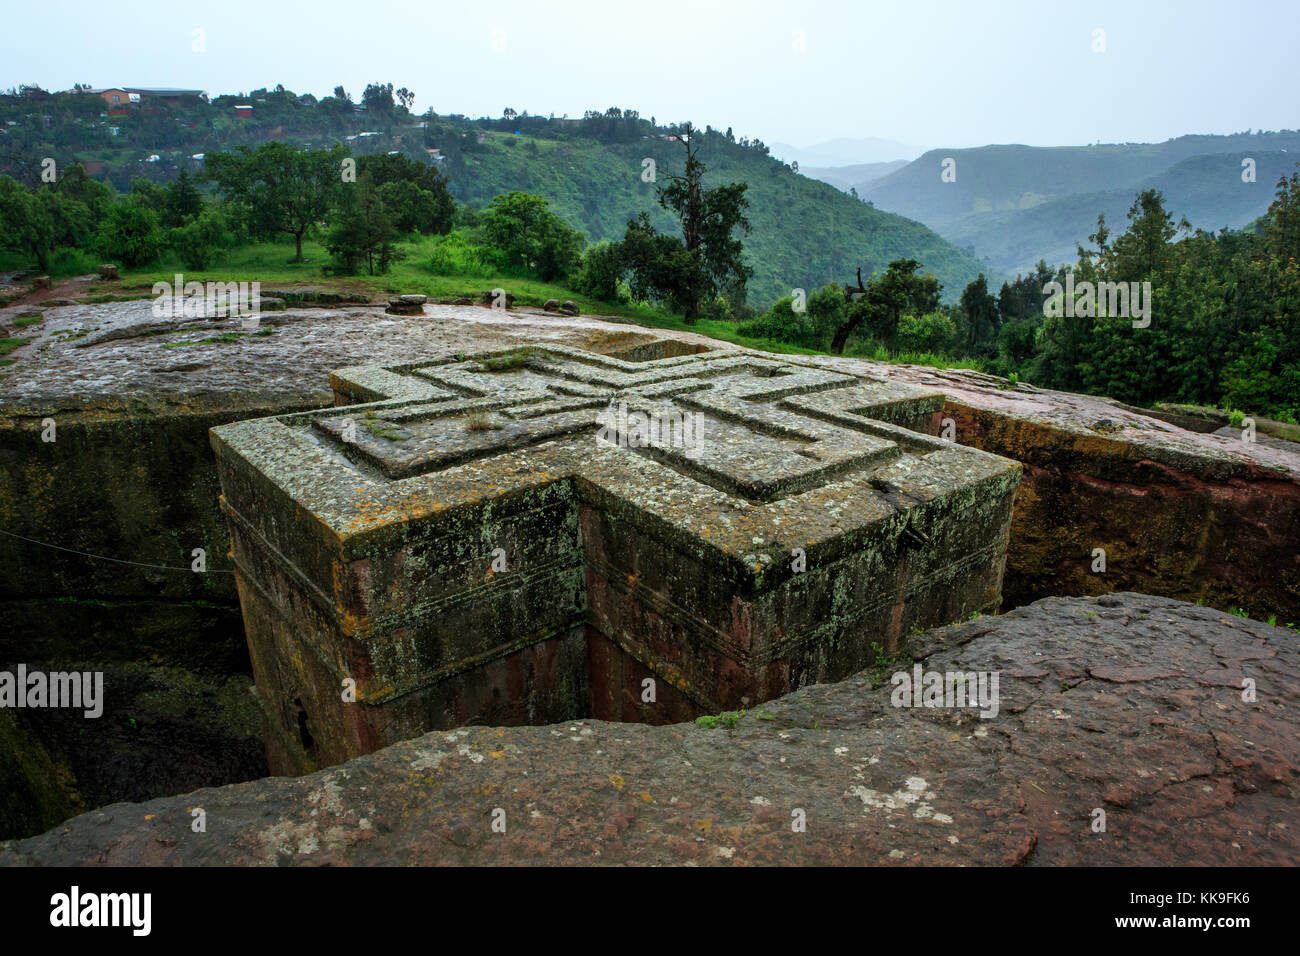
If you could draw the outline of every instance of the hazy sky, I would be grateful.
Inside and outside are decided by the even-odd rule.
[[[236,93],[277,84],[321,96],[340,83],[358,100],[366,82],[392,82],[416,92],[415,109],[497,116],[504,108],[579,116],[587,108],[630,107],[662,121],[691,120],[765,140],[805,147],[831,138],[876,136],[926,147],[1016,143],[1047,145],[1160,140],[1187,133],[1300,127],[1295,45],[1300,33],[1300,0],[1117,0],[988,0],[902,0],[898,2],[719,2],[715,0],[542,0],[535,2],[338,0],[187,3],[170,0],[121,0],[115,3],[41,1],[5,4],[0,35],[0,87],[31,83],[58,90],[75,84],[190,87]],[[1105,52],[1093,52],[1097,29],[1104,30]],[[195,30],[203,30],[204,51],[195,52]]]

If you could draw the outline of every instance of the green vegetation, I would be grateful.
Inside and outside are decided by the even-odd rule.
[[[1053,264],[1072,260],[1076,246],[1102,213],[1111,221],[1120,221],[1137,191],[1160,190],[1174,214],[1207,229],[1247,227],[1268,205],[1267,186],[1291,170],[1300,149],[1300,130],[1267,132],[1186,136],[1156,144],[1115,144],[1049,148],[1008,145],[930,151],[899,171],[870,181],[852,177],[850,170],[826,170],[846,192],[853,188],[874,205],[922,222],[962,249],[972,250],[989,267],[1011,273],[1032,271],[1039,258]],[[957,179],[935,189],[941,162],[948,157],[956,161]],[[1257,183],[1242,183],[1242,157],[1253,158]]]
[[[99,98],[80,92],[50,95],[0,94],[0,120],[9,123],[0,177],[0,267],[40,269],[56,276],[85,274],[102,261],[115,261],[124,272],[120,287],[100,285],[91,298],[106,302],[182,271],[216,272],[222,281],[358,285],[376,292],[422,292],[435,300],[480,299],[485,289],[505,288],[523,306],[572,297],[581,310],[666,329],[688,329],[748,347],[798,354],[821,352],[985,371],[1005,377],[1007,389],[1033,385],[1102,394],[1140,405],[1166,401],[1231,409],[1234,425],[1248,415],[1300,422],[1300,173],[1279,182],[1275,201],[1253,231],[1180,234],[1159,191],[1144,188],[1129,208],[1127,231],[1112,239],[1104,218],[1070,270],[1045,264],[1006,282],[915,222],[884,213],[774,160],[763,143],[709,128],[659,124],[631,110],[592,111],[575,121],[505,111],[499,119],[410,113],[414,94],[390,83],[367,86],[360,113],[345,89],[319,100],[280,88],[250,93],[257,121],[233,116],[234,96],[129,111],[107,127]],[[1062,162],[1025,166],[1031,150],[957,152],[961,171],[953,190],[925,189],[926,215],[939,214],[967,188],[1028,213],[1103,182],[1130,181],[1148,165],[1188,164],[1189,176],[1211,139],[1186,138],[1160,147],[1053,152]],[[1076,283],[1152,283],[1151,325],[1144,328],[1104,307],[1072,316],[1054,310],[1045,286]],[[919,174],[914,163],[875,182],[881,196],[904,192]],[[32,157],[54,156],[60,176],[46,184]],[[108,164],[100,182],[76,158]],[[1280,134],[1251,144],[1288,148]],[[7,339],[2,356],[28,340]]]
[[[908,670],[915,661],[905,648],[897,652],[886,652],[883,646],[874,641],[870,646],[873,659],[866,669],[870,679],[872,689],[876,689],[886,683],[892,675],[900,670]]]
[[[529,360],[539,355],[538,350],[528,347],[524,347],[510,350],[499,355],[490,356],[479,362],[485,371],[509,371],[523,368]]]
[[[393,441],[401,440],[406,437],[392,423],[368,415],[362,421],[363,426],[369,434]]]
[[[588,111],[580,120],[504,112],[499,119],[412,113],[413,92],[388,83],[369,85],[359,104],[340,86],[327,98],[295,94],[282,86],[204,101],[195,96],[175,104],[142,103],[105,118],[101,98],[80,91],[52,94],[33,88],[0,96],[0,122],[10,122],[0,169],[31,191],[81,201],[68,184],[86,164],[95,164],[101,204],[111,201],[111,190],[136,196],[157,214],[169,255],[188,248],[194,268],[210,268],[203,251],[280,233],[305,242],[311,231],[300,232],[327,185],[331,157],[336,184],[374,190],[399,238],[410,233],[445,234],[452,196],[473,211],[484,211],[494,198],[514,191],[542,197],[554,214],[594,244],[622,240],[629,219],[647,211],[654,231],[690,242],[674,209],[657,205],[657,190],[679,170],[685,124],[660,124],[631,110]],[[741,259],[752,272],[746,295],[762,306],[795,288],[809,289],[852,273],[859,265],[871,272],[902,256],[917,258],[954,292],[977,273],[979,263],[920,224],[872,208],[824,183],[806,179],[770,156],[763,142],[706,127],[686,137],[705,173],[700,184],[705,190],[745,184],[750,230]],[[176,235],[196,219],[195,182],[171,190],[182,174],[207,172],[226,197],[245,208],[242,216],[230,215],[219,238],[213,225]],[[77,248],[80,222],[57,215],[65,234],[26,235],[24,259],[35,249]],[[106,250],[73,266],[50,254],[38,267],[52,274],[73,275],[93,270],[96,257],[118,260]],[[736,290],[729,290],[726,308],[707,302],[701,313],[718,318],[749,318]],[[340,267],[371,262],[355,250],[372,240],[339,236]],[[53,157],[62,175],[58,184],[44,185],[33,157]],[[417,179],[385,167],[409,162],[447,185],[445,197],[431,178]],[[347,149],[356,160],[355,182],[345,182],[338,149]],[[147,222],[134,222],[143,249],[155,237]],[[252,103],[253,117],[234,116],[236,103]],[[311,147],[306,158],[292,158],[284,149]],[[260,161],[273,155],[284,161],[281,169]],[[90,226],[102,220],[102,211],[92,211]]]
[[[499,430],[502,429],[502,425],[491,420],[487,413],[479,412],[471,414],[467,418],[465,429],[472,432],[479,431]]]
[[[490,248],[496,251],[506,266],[518,269],[532,269],[542,281],[553,281],[567,277],[578,265],[583,242],[582,235],[549,210],[547,201],[541,197],[513,191],[494,198],[482,221],[484,234]]]
[[[727,729],[735,729],[738,725],[741,718],[746,714],[746,710],[742,709],[738,711],[724,712],[718,715],[707,715],[696,718],[695,723],[699,726],[709,729],[720,727]]]
[[[32,339],[21,337],[16,337],[12,338],[0,338],[0,356],[4,356],[18,348],[29,343]]]
[[[974,368],[1005,376],[1010,388],[1021,383],[1108,396],[1143,406],[1163,401],[1232,409],[1231,423],[1240,428],[1246,413],[1292,423],[1300,421],[1300,229],[1300,171],[1278,182],[1275,200],[1254,231],[1191,234],[1177,240],[1187,224],[1175,224],[1158,191],[1142,191],[1128,209],[1128,228],[1113,240],[1102,216],[1091,239],[1095,249],[1079,249],[1079,261],[1070,269],[1053,270],[1042,261],[1033,272],[1005,283],[994,297],[982,275],[968,285],[955,305],[938,304],[930,277],[919,276],[915,261],[901,260],[854,288],[831,284],[811,294],[802,313],[788,296],[737,330],[743,335],[772,338],[803,347],[887,360]],[[1062,309],[1061,298],[1071,283],[1079,290],[1150,283],[1150,325],[1141,328],[1136,302],[1121,316],[1102,295],[1085,308],[1084,292],[1075,291],[1077,309]],[[903,357],[909,349],[926,349],[929,358]]]

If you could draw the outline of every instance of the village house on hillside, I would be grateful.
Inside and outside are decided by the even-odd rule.
[[[186,97],[195,96],[207,100],[206,91],[195,89],[161,88],[124,88],[97,88],[86,90],[90,94],[100,96],[110,106],[124,106],[152,101],[160,101],[168,105],[177,105]]]

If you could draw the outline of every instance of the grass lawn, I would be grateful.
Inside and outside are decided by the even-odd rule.
[[[292,241],[245,245],[223,252],[205,270],[186,270],[178,258],[169,255],[147,267],[121,270],[121,286],[93,282],[87,291],[91,301],[110,301],[123,296],[109,294],[109,290],[149,296],[154,282],[172,282],[179,272],[186,281],[259,282],[263,289],[309,285],[343,289],[366,289],[377,299],[389,294],[424,293],[433,300],[478,299],[484,291],[500,288],[512,294],[519,305],[540,307],[549,299],[573,299],[583,313],[622,319],[647,327],[692,332],[745,347],[780,354],[817,355],[826,353],[764,338],[739,336],[736,322],[701,319],[690,325],[682,316],[639,303],[609,303],[578,294],[564,287],[526,276],[467,271],[471,274],[435,274],[431,262],[439,237],[417,237],[398,244],[405,257],[393,263],[386,275],[327,276],[330,258],[321,242],[307,241],[303,244],[304,261],[292,262],[295,250]],[[982,368],[978,360],[954,359],[931,354],[892,356],[879,349],[857,353],[858,357],[943,367]],[[68,275],[93,271],[88,258],[67,262]],[[51,269],[53,275],[64,271]]]

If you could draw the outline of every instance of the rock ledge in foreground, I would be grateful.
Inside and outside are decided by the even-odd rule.
[[[999,671],[999,714],[985,721],[974,712],[891,707],[889,675],[862,673],[837,684],[812,686],[710,728],[577,721],[545,727],[471,728],[426,735],[304,778],[274,778],[87,813],[40,837],[0,845],[0,863],[41,865],[230,864],[869,864],[1082,865],[1292,864],[1300,862],[1296,799],[1300,760],[1297,710],[1300,645],[1293,632],[1173,600],[1121,592],[1096,598],[1045,599],[1019,610],[921,634],[912,646],[925,671]],[[191,832],[193,807],[206,809],[207,833]],[[1257,701],[1242,702],[1242,681],[1255,680]],[[1106,811],[1106,832],[1091,829],[1097,808]],[[806,814],[807,832],[791,832],[797,810]],[[505,811],[506,833],[492,832],[497,809]]]

